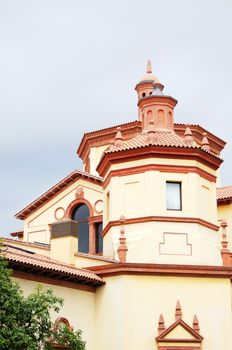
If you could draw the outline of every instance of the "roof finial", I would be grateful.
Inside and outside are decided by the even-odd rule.
[[[207,134],[205,131],[203,134],[203,138],[201,144],[201,148],[205,150],[210,151],[209,140],[208,142]]]
[[[228,245],[227,234],[226,229],[228,225],[226,220],[223,219],[221,222],[222,232],[222,242],[221,240],[222,247],[223,249],[227,249]]]
[[[124,228],[125,218],[122,214],[120,217],[121,228],[120,229],[119,246],[117,252],[118,252],[118,256],[119,260],[121,263],[125,263],[126,261],[126,257],[128,249],[126,243],[125,230]]]
[[[164,319],[162,314],[161,313],[159,318],[158,325],[158,333],[161,334],[165,329]]]
[[[176,321],[180,319],[182,319],[182,313],[181,306],[179,301],[177,301],[175,313],[175,317]]]
[[[222,234],[222,239],[221,244],[222,246],[221,253],[223,264],[223,266],[232,266],[232,254],[228,248],[228,242],[226,229],[228,225],[226,221],[226,220],[223,219],[221,222]]]
[[[198,319],[196,315],[194,315],[193,322],[193,330],[197,333],[199,334],[200,328],[199,327],[199,323]]]
[[[152,73],[152,69],[151,60],[148,60],[147,63],[147,68],[146,72],[148,73]]]
[[[190,126],[187,126],[185,130],[184,137],[187,144],[191,144],[193,140],[193,137],[192,132]]]
[[[123,139],[121,131],[121,127],[118,127],[117,130],[117,132],[115,136],[114,144],[116,147],[120,147],[122,144]]]

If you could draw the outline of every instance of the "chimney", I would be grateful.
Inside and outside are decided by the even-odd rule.
[[[53,259],[58,260],[62,262],[70,264],[74,264],[74,255],[78,250],[78,242],[77,229],[78,225],[77,222],[69,219],[65,220],[59,221],[50,225],[51,235],[51,246],[50,250],[51,254],[50,257]]]

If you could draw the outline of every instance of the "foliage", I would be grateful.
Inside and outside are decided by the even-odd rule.
[[[63,327],[59,327],[57,331],[54,333],[53,338],[54,343],[62,345],[68,345],[70,349],[81,350],[85,350],[85,343],[81,338],[81,330],[78,330],[71,332],[65,324]]]
[[[48,350],[52,349],[51,343],[62,344],[65,348],[75,350],[85,350],[85,343],[81,338],[81,331],[79,330],[73,332],[66,327],[59,328],[55,330],[51,320],[51,312],[58,312],[63,304],[63,300],[53,294],[52,290],[43,290],[41,286],[36,287],[33,293],[26,297],[24,295],[18,284],[12,281],[11,276],[11,271],[8,267],[4,258],[0,256],[0,350]]]

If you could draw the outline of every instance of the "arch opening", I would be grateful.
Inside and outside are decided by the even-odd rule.
[[[78,224],[78,233],[77,231],[78,237],[78,252],[88,253],[89,251],[89,219],[90,213],[89,209],[87,205],[83,203],[81,203],[74,208],[72,212],[71,219],[77,222]]]

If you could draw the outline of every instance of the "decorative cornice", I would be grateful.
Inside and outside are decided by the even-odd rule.
[[[168,222],[185,223],[189,223],[198,224],[211,229],[215,231],[219,231],[219,226],[199,218],[191,217],[182,217],[162,216],[145,216],[143,217],[131,218],[125,219],[125,225],[132,224],[134,224],[146,222]],[[106,235],[108,233],[109,229],[115,226],[120,226],[121,224],[120,220],[109,221],[108,223],[104,228],[102,232],[102,236]]]
[[[18,230],[20,231],[15,231],[10,233],[11,236],[14,237],[22,238],[24,233],[24,231],[22,230]]]
[[[110,127],[91,132],[85,133],[78,148],[77,153],[82,160],[85,161],[89,153],[90,147],[96,147],[104,145],[108,145],[114,138],[117,127],[121,127],[124,133],[125,139],[134,137],[140,133],[142,129],[142,125],[141,121],[136,120],[131,122]],[[195,124],[188,124],[174,123],[174,129],[177,134],[184,137],[184,133],[187,125],[191,128],[193,135],[193,139],[199,143],[201,142],[202,134],[203,132],[207,132],[210,144],[212,151],[218,154],[225,147],[226,142],[216,136],[200,126]],[[154,81],[149,82],[143,82],[143,84],[149,84]]]
[[[177,100],[174,98],[170,96],[164,95],[151,95],[140,99],[138,102],[138,107],[142,109],[144,105],[149,106],[149,104],[151,105],[159,103],[160,105],[165,104],[169,105],[173,107],[177,104]]]
[[[217,170],[223,161],[219,158],[206,151],[199,148],[177,147],[155,146],[154,145],[122,151],[118,152],[106,153],[101,160],[97,168],[98,172],[103,178],[107,172],[112,164],[115,164],[148,158],[159,158],[180,159],[195,160],[209,167],[214,170]]]
[[[14,270],[13,273],[13,277],[28,280],[35,282],[43,283],[68,288],[80,290],[82,290],[94,293],[96,291],[96,287],[81,284],[77,282],[67,281],[59,279],[57,279],[53,277],[49,277],[34,273],[34,271],[30,273],[31,272],[26,272]]]
[[[187,265],[158,264],[132,263],[115,263],[113,264],[102,265],[100,266],[88,267],[88,270],[94,271],[98,276],[103,277],[118,275],[142,275],[163,276],[192,277],[227,278],[232,278],[232,267],[214,266]]]
[[[103,188],[107,187],[112,177],[117,176],[125,176],[135,174],[143,173],[146,171],[158,171],[162,172],[181,173],[195,173],[202,177],[211,182],[216,182],[216,176],[211,174],[204,170],[198,167],[194,166],[181,166],[175,165],[153,164],[149,164],[147,165],[137,166],[131,167],[115,170],[110,170],[103,182]]]

